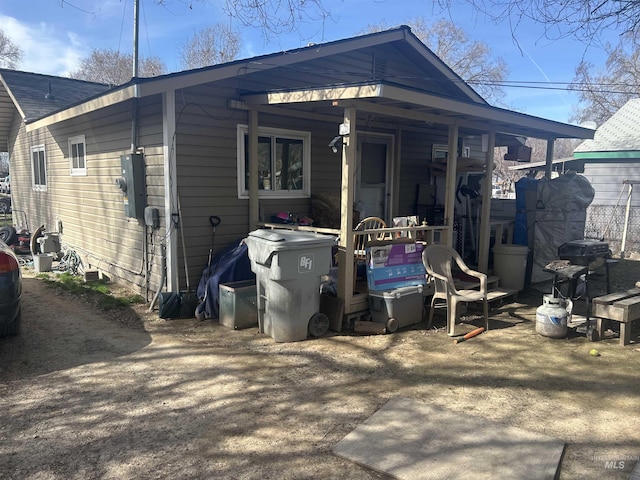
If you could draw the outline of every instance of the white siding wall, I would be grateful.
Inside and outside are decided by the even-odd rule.
[[[622,190],[624,189],[620,202],[625,206],[626,203],[628,187],[622,184],[623,180],[631,180],[640,181],[640,162],[636,163],[626,163],[606,164],[586,163],[583,175],[591,184],[595,190],[595,196],[592,204],[597,205],[615,205],[619,198]],[[640,207],[640,185],[636,185],[634,189],[632,200],[633,207]]]

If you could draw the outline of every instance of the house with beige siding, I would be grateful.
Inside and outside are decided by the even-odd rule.
[[[42,103],[46,95],[63,97],[56,80],[41,82],[28,93],[16,93],[19,88],[10,71],[0,70],[0,149],[9,151],[15,209],[23,211],[31,227],[42,225],[59,232],[64,246],[78,252],[86,266],[147,292],[185,290],[184,241],[190,286],[195,286],[207,261],[212,234],[208,218],[214,214],[222,220],[216,231],[216,249],[223,249],[281,211],[311,217],[314,198],[336,198],[337,225],[312,225],[339,237],[340,295],[345,301],[345,314],[360,308],[353,289],[353,224],[358,212],[380,216],[390,224],[392,217],[417,214],[419,187],[429,185],[433,203],[444,205],[438,227],[439,241],[453,243],[456,210],[455,189],[460,167],[477,158],[491,171],[495,146],[519,147],[527,137],[550,139],[593,137],[592,130],[491,107],[405,27],[153,78],[137,79],[118,87],[94,86],[98,90],[36,114],[28,114],[27,101]],[[486,270],[489,249],[491,176],[485,176],[480,225],[479,268]],[[144,212],[158,214],[158,224],[146,219]]]

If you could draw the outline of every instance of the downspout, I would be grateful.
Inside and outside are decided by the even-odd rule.
[[[131,141],[131,154],[135,154],[137,150],[138,120],[138,88],[137,84],[138,72],[138,46],[139,24],[139,0],[134,0],[134,24],[133,47],[132,81],[134,85],[134,95],[132,109]]]
[[[160,295],[163,288],[166,277],[166,248],[163,242],[161,249],[161,276],[156,293],[151,302],[149,307],[148,312],[152,312],[154,308],[156,302]]]

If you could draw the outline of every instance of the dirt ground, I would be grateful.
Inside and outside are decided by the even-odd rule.
[[[332,447],[391,398],[402,396],[557,438],[566,442],[559,479],[627,479],[640,457],[640,343],[621,347],[615,337],[593,344],[577,332],[564,339],[551,339],[535,334],[535,310],[541,303],[542,291],[527,290],[513,303],[491,313],[490,331],[456,346],[444,331],[442,318],[429,330],[424,323],[387,335],[355,335],[351,332],[331,333],[324,338],[292,343],[277,343],[254,329],[231,331],[210,320],[162,320],[142,306],[116,314],[100,314],[82,299],[57,293],[26,269],[23,332],[17,337],[0,339],[0,479],[150,479],[161,478],[184,479],[378,479],[387,477],[332,455]],[[625,260],[612,269],[615,290],[628,289],[640,278],[640,262]],[[595,346],[601,356],[588,355]],[[460,325],[460,333],[474,326]]]

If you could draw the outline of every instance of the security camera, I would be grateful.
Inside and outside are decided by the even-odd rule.
[[[342,141],[342,136],[335,136],[328,145],[331,149],[332,149],[333,153],[337,153],[338,149],[337,147],[340,142],[341,145]]]

